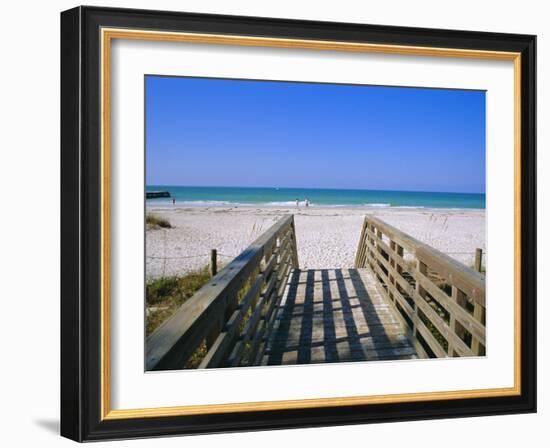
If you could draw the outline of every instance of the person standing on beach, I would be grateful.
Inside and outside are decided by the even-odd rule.
[[[299,208],[299,200],[300,199],[296,198],[296,207]]]
[[[176,202],[175,198],[172,198],[172,202],[174,206],[175,204],[175,200]]]
[[[305,206],[308,207],[309,207],[309,201],[307,197],[305,200]]]

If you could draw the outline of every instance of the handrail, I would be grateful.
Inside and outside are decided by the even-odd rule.
[[[355,261],[355,266],[359,268],[370,267],[379,282],[381,291],[398,312],[420,356],[424,357],[477,356],[485,354],[485,281],[482,275],[426,244],[419,241],[379,219],[369,215],[364,220]]]
[[[183,369],[200,347],[205,348],[199,368],[218,367],[259,364],[263,356],[267,336],[274,323],[275,310],[280,301],[291,270],[298,268],[297,249],[293,214],[280,219],[190,298],[165,322],[146,339],[146,370]]]

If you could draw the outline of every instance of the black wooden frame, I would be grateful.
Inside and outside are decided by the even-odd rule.
[[[323,22],[88,7],[79,7],[61,13],[61,375],[61,435],[78,441],[300,427],[535,412],[536,408],[536,67],[536,36]],[[240,412],[236,413],[112,420],[100,420],[100,357],[100,115],[100,27],[115,27],[286,38],[343,41],[436,47],[521,52],[521,57],[521,313],[521,395],[516,396],[317,408],[296,410]]]

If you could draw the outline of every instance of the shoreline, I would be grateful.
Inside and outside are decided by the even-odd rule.
[[[376,211],[385,210],[439,211],[479,211],[485,213],[486,208],[462,207],[446,207],[393,205],[379,204],[371,204],[367,205],[363,204],[355,205],[349,204],[311,204],[308,206],[302,205],[298,206],[273,203],[231,203],[233,202],[221,203],[224,201],[212,201],[212,204],[205,201],[176,202],[176,204],[166,201],[159,201],[154,203],[146,201],[145,209],[160,209],[164,210],[168,209],[172,210],[177,209],[209,209],[213,208],[230,209],[282,209],[290,211],[319,210],[370,210]]]
[[[150,279],[166,276],[181,275],[208,265],[211,248],[218,251],[220,265],[225,264],[241,252],[281,217],[288,214],[294,214],[297,237],[299,262],[302,269],[317,269],[343,267],[352,267],[363,220],[364,214],[371,214],[417,239],[445,253],[468,266],[472,264],[476,247],[486,251],[485,224],[486,209],[415,208],[393,207],[328,207],[316,206],[304,207],[220,205],[197,206],[146,203],[146,212],[166,218],[174,228],[146,231],[146,278]]]

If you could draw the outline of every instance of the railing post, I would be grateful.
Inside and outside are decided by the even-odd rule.
[[[372,263],[374,262],[373,255],[374,255],[369,245],[365,244],[365,251],[363,255],[363,266],[365,267],[369,264],[372,268]],[[374,238],[370,236],[371,235],[367,232],[365,236],[365,243],[368,241],[372,245],[374,245]],[[366,226],[366,230],[374,231],[374,227],[373,226],[369,221]]]
[[[479,303],[475,302],[474,307],[473,315],[475,319],[482,323],[484,323],[485,318],[484,313],[485,315],[484,309]],[[482,355],[482,345],[476,337],[472,335],[472,344],[471,349],[475,355]]]
[[[371,265],[372,257],[371,250],[368,244],[368,243],[373,244],[373,239],[367,231],[372,230],[372,226],[370,222],[367,222],[365,228],[365,247],[364,254],[363,256],[365,261],[363,265],[366,267]]]
[[[212,249],[211,251],[210,262],[210,272],[212,277],[214,277],[217,273],[217,251],[216,249]]]
[[[291,243],[293,256],[291,257],[293,258],[292,263],[292,267],[295,269],[299,269],[299,265],[297,249],[297,243],[295,225],[294,221],[294,217],[292,217],[291,226],[291,238],[292,242]]]
[[[417,271],[427,277],[427,265],[421,261],[417,259]],[[426,295],[426,290],[421,286],[419,281],[417,279],[415,287],[416,291],[421,298],[424,299]],[[416,318],[418,315],[418,306],[415,300],[413,308],[414,312],[413,316]],[[417,338],[417,328],[415,324],[413,318],[413,335]]]
[[[476,271],[481,273],[482,269],[482,249],[478,248],[476,248],[475,253],[475,259],[474,266]]]
[[[225,315],[218,317],[215,322],[210,331],[206,336],[205,341],[207,350],[209,350],[214,344],[221,332],[225,323]]]
[[[404,248],[398,244],[396,242],[395,247],[396,245],[396,251],[397,255],[401,258],[403,258],[404,254]],[[402,267],[398,264],[396,262],[396,271],[401,275],[403,271]]]
[[[452,285],[452,290],[451,294],[452,296],[452,300],[457,303],[460,307],[464,308],[467,300],[465,294],[459,289],[456,286]],[[457,335],[459,338],[463,339],[464,336],[463,331],[457,324],[456,319],[452,312],[450,315],[450,321],[449,323],[450,331]],[[448,354],[450,357],[454,357],[454,348],[450,340],[448,342]]]
[[[390,265],[391,266],[394,271],[395,269],[395,260],[393,256],[395,252],[395,242],[396,241],[390,240],[390,245],[391,253],[388,254]],[[388,271],[388,279],[391,284],[395,286],[395,277],[393,276],[393,272]]]
[[[365,217],[363,221],[362,227],[361,231],[357,250],[354,264],[356,268],[361,268],[365,267],[364,265],[363,258],[366,251],[366,244],[365,237],[366,239],[367,218]]]

